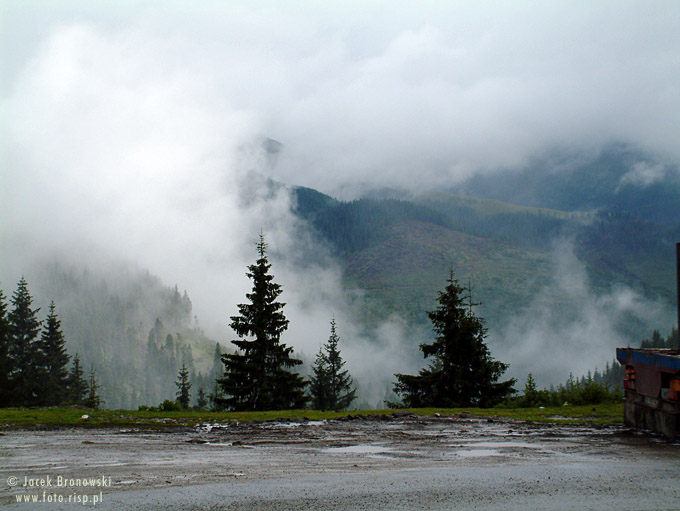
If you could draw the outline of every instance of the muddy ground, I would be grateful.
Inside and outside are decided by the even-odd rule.
[[[515,421],[468,417],[383,416],[366,419],[209,425],[184,431],[150,432],[107,430],[5,431],[0,438],[0,508],[5,509],[134,509],[291,510],[314,509],[482,509],[499,510],[532,509],[658,510],[680,509],[680,445],[618,426],[599,427],[564,424],[532,424]],[[97,486],[81,486],[86,482]]]

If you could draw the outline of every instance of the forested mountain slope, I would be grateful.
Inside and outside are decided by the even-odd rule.
[[[52,261],[29,268],[26,274],[30,290],[37,304],[44,307],[51,300],[55,301],[70,355],[78,354],[86,372],[94,367],[101,386],[100,392],[104,408],[135,408],[141,404],[156,405],[164,399],[175,399],[177,371],[184,362],[193,374],[193,380],[199,385],[205,385],[206,394],[212,390],[212,380],[207,377],[212,370],[216,342],[207,338],[196,324],[192,311],[192,304],[187,292],[180,293],[177,287],[168,287],[146,271],[132,270],[123,266],[109,267],[107,271],[95,273],[86,269]],[[13,290],[6,285],[4,291],[9,295]],[[199,374],[206,376],[205,382]]]
[[[626,212],[608,212],[568,211],[515,205],[495,200],[440,193],[421,195],[410,200],[382,199],[363,199],[350,202],[340,202],[313,190],[298,188],[295,192],[298,214],[309,221],[320,239],[329,243],[343,263],[347,285],[363,288],[369,297],[365,320],[372,321],[396,313],[413,323],[427,323],[426,314],[450,268],[455,269],[458,277],[473,284],[474,300],[483,302],[479,311],[492,328],[501,328],[504,322],[530,303],[538,291],[548,286],[555,271],[554,259],[556,247],[566,239],[585,267],[594,293],[604,293],[619,285],[627,286],[644,296],[671,305],[674,299],[674,239],[680,239],[680,229],[653,223]],[[648,334],[647,325],[629,324],[621,327],[632,335]]]
[[[356,323],[370,329],[394,315],[420,333],[429,331],[428,313],[452,268],[463,283],[471,283],[474,302],[481,302],[478,312],[503,342],[518,343],[534,322],[545,331],[560,332],[580,324],[584,310],[595,304],[601,317],[611,322],[621,338],[635,345],[654,329],[669,330],[675,318],[675,242],[680,241],[680,221],[674,208],[677,203],[673,172],[665,178],[666,189],[654,203],[648,201],[653,190],[626,176],[630,169],[644,170],[636,159],[614,165],[615,156],[603,155],[599,164],[611,163],[603,178],[590,177],[587,164],[570,172],[574,182],[553,174],[531,181],[531,170],[504,178],[478,197],[461,194],[461,190],[414,195],[402,192],[399,199],[369,197],[345,203],[310,188],[292,187],[293,212],[310,228],[316,241],[329,247],[342,266],[345,288],[359,290]],[[164,399],[174,399],[177,372],[183,362],[191,369],[195,393],[201,385],[208,394],[220,365],[215,358],[215,342],[206,337],[195,320],[188,294],[159,281],[147,272],[120,266],[96,273],[62,262],[44,263],[25,272],[37,305],[45,308],[54,298],[71,354],[78,353],[85,369],[96,368],[106,408],[131,408],[141,404],[155,405]],[[634,195],[618,196],[613,187],[642,190],[636,204]],[[520,200],[522,189],[544,192],[542,199]],[[538,300],[544,317],[538,321],[533,315]],[[483,178],[469,182],[468,192],[483,184]],[[6,296],[12,295],[12,283],[2,282]],[[564,265],[563,252],[574,256]],[[519,316],[524,324],[510,329]],[[284,186],[270,181],[269,186],[281,190]],[[413,335],[414,345],[426,340]],[[589,208],[603,198],[601,207]],[[499,200],[508,197],[517,203]],[[577,197],[581,186],[585,195]]]

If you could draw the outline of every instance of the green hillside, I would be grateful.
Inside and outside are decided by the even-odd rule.
[[[417,200],[432,207],[441,207],[451,212],[470,210],[482,216],[487,217],[503,214],[523,214],[552,216],[558,218],[571,218],[576,214],[554,209],[525,206],[513,204],[494,199],[490,199],[468,196],[464,196],[440,192],[432,192],[419,195]]]
[[[51,300],[55,302],[66,340],[68,353],[72,355],[78,354],[83,367],[88,371],[94,367],[101,387],[100,392],[104,408],[135,408],[141,404],[156,405],[164,399],[174,399],[176,390],[174,383],[179,368],[184,361],[192,374],[192,380],[196,387],[203,385],[206,392],[212,390],[213,379],[211,375],[215,351],[215,341],[208,338],[194,323],[191,300],[186,292],[180,293],[177,287],[166,286],[157,278],[144,271],[131,270],[122,265],[97,273],[56,262],[38,264],[27,271],[29,289],[37,304],[43,307]],[[6,294],[11,294],[12,289],[4,289]]]
[[[451,268],[461,280],[471,282],[475,301],[482,301],[481,312],[484,317],[497,318],[509,312],[509,304],[515,304],[547,283],[550,273],[550,261],[546,254],[535,250],[520,250],[510,246],[441,226],[418,221],[405,221],[387,228],[384,241],[347,256],[345,270],[348,284],[360,287],[367,291],[367,296],[376,306],[368,310],[375,319],[395,313],[413,324],[427,324],[426,311],[431,310],[438,291]]]
[[[308,220],[321,240],[328,242],[342,261],[347,285],[365,290],[366,303],[364,320],[369,324],[395,313],[414,325],[427,323],[426,311],[431,309],[438,292],[452,267],[459,279],[472,284],[475,301],[481,302],[480,313],[491,327],[498,327],[531,303],[539,291],[549,285],[555,271],[554,260],[556,240],[567,239],[573,244],[575,254],[585,267],[593,293],[606,293],[618,285],[624,285],[671,308],[674,300],[674,238],[680,239],[678,230],[648,222],[626,213],[571,212],[515,205],[492,199],[466,197],[443,193],[430,193],[409,201],[389,199],[365,199],[342,203],[328,197],[323,200],[316,199],[317,208],[308,208],[297,213]],[[575,306],[565,297],[555,296],[553,306],[564,308],[566,314]],[[623,325],[633,335],[645,334],[648,325]],[[298,202],[308,204],[309,189],[296,189]]]
[[[347,295],[355,301],[356,321],[368,333],[382,321],[396,315],[412,328],[414,345],[425,340],[414,332],[429,331],[428,315],[452,268],[461,282],[472,285],[474,301],[482,303],[477,310],[492,330],[499,332],[518,315],[525,314],[538,297],[550,312],[551,328],[556,332],[579,321],[579,306],[573,295],[554,289],[559,251],[573,251],[579,267],[587,273],[588,298],[606,297],[620,286],[631,289],[668,317],[668,324],[653,324],[650,319],[629,314],[615,326],[635,343],[655,329],[667,330],[674,320],[675,295],[675,242],[680,240],[680,228],[649,222],[628,211],[571,212],[542,207],[520,206],[498,200],[441,193],[426,194],[408,199],[362,199],[344,203],[310,188],[294,188],[294,213],[304,220],[319,243],[329,246],[343,268],[346,290],[361,290]],[[54,298],[71,355],[78,353],[84,369],[96,368],[105,408],[134,408],[141,404],[153,405],[175,397],[175,378],[183,361],[190,369],[195,392],[202,386],[209,393],[220,365],[215,365],[215,343],[197,327],[188,294],[168,286],[148,273],[121,265],[94,273],[63,262],[39,265],[25,272],[31,292],[43,311]],[[14,290],[5,286],[6,296]]]

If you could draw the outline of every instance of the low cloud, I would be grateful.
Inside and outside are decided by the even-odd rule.
[[[335,313],[352,372],[388,374],[415,369],[402,347],[415,344],[399,321],[387,322],[370,335],[383,359],[381,370],[362,363],[366,334],[355,327],[338,270],[329,255],[305,237],[305,227],[290,213],[291,199],[285,187],[273,192],[266,185],[267,178],[351,197],[372,186],[427,188],[452,184],[475,173],[521,165],[536,153],[556,146],[591,151],[612,140],[628,141],[674,162],[680,161],[677,117],[680,110],[677,20],[680,7],[675,4],[600,3],[583,7],[560,2],[514,6],[475,4],[397,6],[387,11],[374,5],[264,3],[254,7],[236,2],[166,3],[163,7],[145,2],[94,8],[90,2],[40,10],[29,0],[8,5],[1,38],[6,79],[1,87],[0,114],[3,127],[0,203],[1,281],[14,283],[30,260],[52,252],[94,266],[123,259],[189,291],[203,327],[222,341],[229,340],[228,319],[250,288],[244,270],[254,259],[254,244],[260,231],[267,233],[276,277],[282,282],[292,324],[287,341],[312,356],[327,338],[328,322]],[[568,281],[556,274],[556,286],[564,300],[583,300],[570,324],[536,299],[537,321],[519,318],[512,328],[522,347],[508,360],[521,369],[534,356],[549,360],[544,367],[560,368],[554,353],[569,355],[571,342],[603,358],[619,340],[611,322],[598,319],[636,311],[646,303],[636,294],[620,289],[606,296],[593,296],[573,259],[559,264],[575,271]],[[650,183],[661,170],[635,167],[629,179]],[[274,160],[260,145],[269,136],[286,147]],[[301,271],[299,262],[313,252],[315,264]],[[577,351],[575,370],[586,366]]]
[[[522,314],[510,321],[503,331],[490,332],[490,342],[495,357],[510,364],[509,374],[518,378],[520,390],[527,374],[531,372],[540,386],[564,383],[571,372],[579,377],[596,368],[603,369],[605,364],[615,359],[615,348],[639,345],[640,339],[632,339],[620,331],[621,325],[637,323],[649,328],[649,333],[660,324],[672,324],[672,315],[667,305],[642,296],[626,286],[617,286],[606,292],[597,292],[592,289],[584,264],[575,256],[573,242],[564,239],[556,243],[553,255],[554,276],[551,283],[538,293]]]
[[[619,188],[629,184],[643,186],[648,186],[656,182],[662,181],[667,174],[668,170],[666,165],[661,163],[651,163],[642,161],[634,163],[628,172],[622,176]]]
[[[244,273],[256,258],[255,242],[261,232],[265,234],[275,279],[283,285],[286,310],[292,326],[282,340],[312,358],[328,336],[328,323],[335,313],[342,336],[348,368],[362,386],[361,396],[374,404],[380,401],[394,372],[408,370],[405,327],[397,321],[387,322],[368,333],[358,328],[342,282],[341,270],[326,248],[313,241],[307,226],[291,213],[292,199],[289,187],[273,186],[268,178],[281,148],[263,135],[256,114],[237,108],[205,92],[214,86],[210,76],[194,76],[183,67],[169,69],[161,56],[173,48],[139,33],[105,34],[84,25],[58,28],[18,77],[14,94],[2,101],[9,128],[4,143],[6,169],[1,209],[4,222],[1,239],[4,262],[0,275],[2,283],[13,283],[35,262],[54,257],[106,276],[106,268],[123,263],[149,270],[167,283],[188,291],[203,330],[226,345],[235,337],[227,325],[252,285]],[[380,355],[380,365],[366,363],[366,351]],[[161,52],[136,51],[139,44]]]
[[[625,141],[679,163],[677,115],[680,109],[678,58],[680,47],[675,24],[680,7],[670,2],[659,5],[604,2],[580,7],[567,2],[505,6],[482,3],[441,5],[396,6],[388,11],[371,5],[267,3],[249,7],[232,1],[188,6],[181,2],[168,2],[163,9],[144,2],[112,8],[46,9],[38,21],[31,10],[13,6],[3,43],[11,64],[8,97],[43,111],[65,125],[59,132],[50,132],[50,118],[36,143],[49,147],[78,139],[84,143],[77,149],[107,152],[107,141],[121,132],[107,130],[105,116],[120,120],[126,113],[138,119],[125,134],[131,140],[156,135],[176,142],[164,149],[166,160],[183,159],[186,138],[199,133],[208,158],[224,150],[232,137],[255,133],[277,139],[287,147],[272,174],[280,180],[353,196],[368,186],[434,187],[451,184],[474,173],[524,165],[534,154],[553,149],[592,151],[611,141]],[[80,111],[105,98],[79,132],[74,126]],[[137,164],[164,157],[151,146],[147,153],[128,156]],[[10,110],[13,130],[20,130],[25,121]],[[63,101],[77,93],[78,102]]]

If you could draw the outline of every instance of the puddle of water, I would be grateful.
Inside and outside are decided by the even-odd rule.
[[[317,421],[295,422],[280,422],[264,423],[260,425],[265,428],[294,428],[302,426],[318,426],[326,424],[326,420],[319,420]],[[196,428],[202,431],[210,432],[214,429],[226,429],[237,423],[204,423]]]
[[[210,432],[214,429],[225,429],[230,427],[230,423],[205,423],[201,425],[196,429],[202,430],[208,432]]]
[[[534,444],[522,442],[474,442],[469,445],[472,447],[480,447],[492,449],[513,448],[520,448],[541,449],[544,447],[539,444]]]
[[[391,452],[393,450],[390,448],[385,446],[375,445],[352,445],[354,446],[338,447],[333,447],[325,449],[324,448],[324,452],[335,453],[343,453],[366,454],[378,454]]]
[[[468,458],[484,457],[495,456],[500,456],[501,454],[500,452],[494,449],[475,449],[471,450],[467,450],[455,451],[454,454],[461,457]]]

